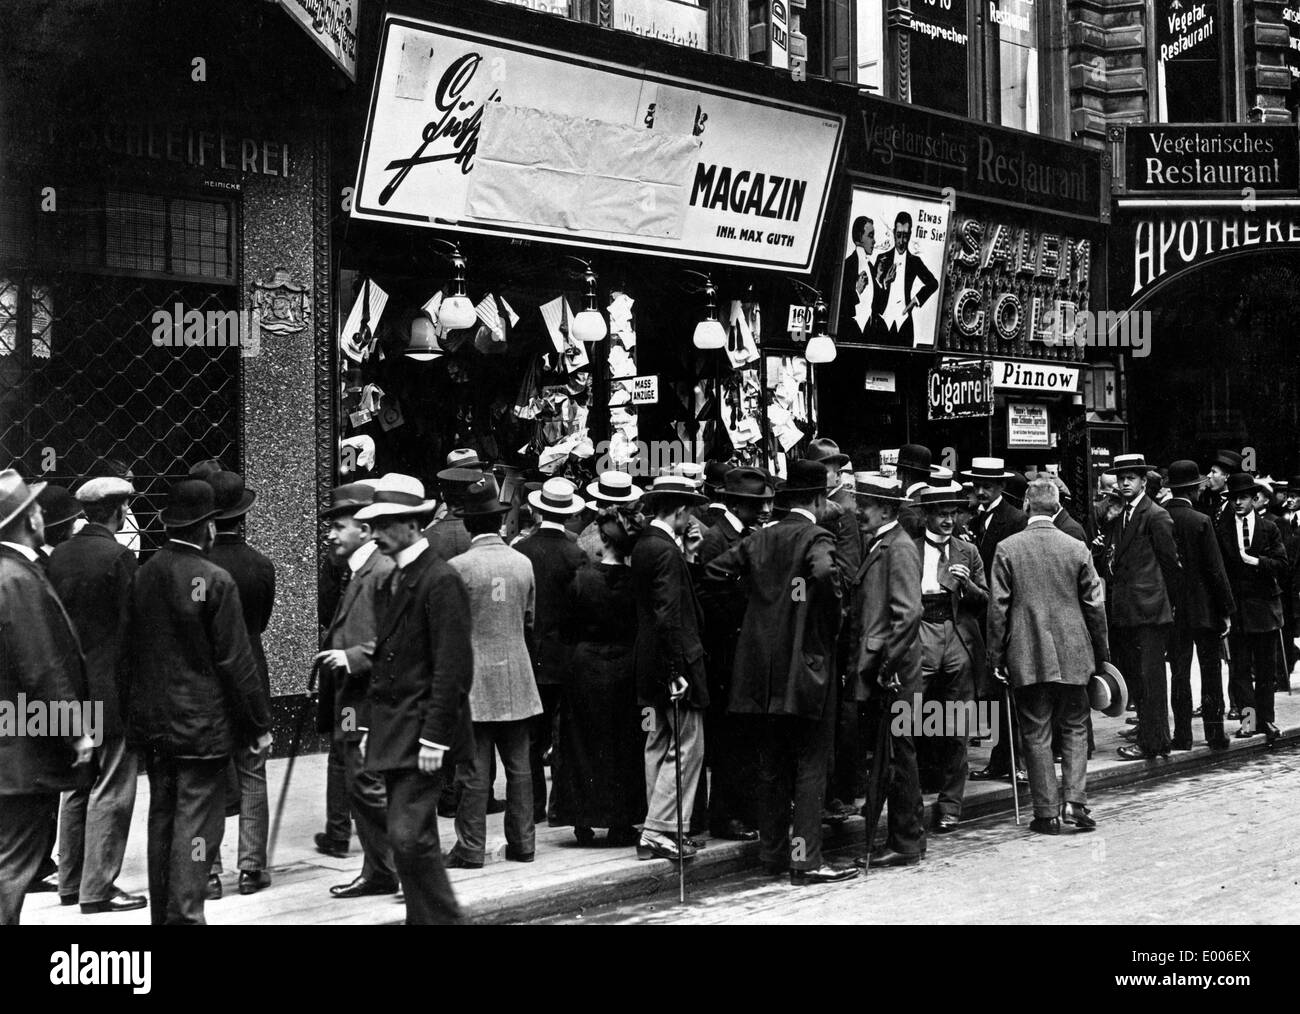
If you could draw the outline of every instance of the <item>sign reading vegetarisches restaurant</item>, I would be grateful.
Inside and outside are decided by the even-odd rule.
[[[745,94],[421,20],[391,15],[386,20],[351,214],[359,218],[633,251],[747,266],[806,272],[811,266],[844,127],[843,118],[796,104]]]

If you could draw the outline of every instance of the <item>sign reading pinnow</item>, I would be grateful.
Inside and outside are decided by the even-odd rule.
[[[75,944],[67,951],[55,951],[50,956],[50,982],[55,985],[108,985],[131,986],[133,994],[142,995],[151,992],[151,951],[83,951]]]

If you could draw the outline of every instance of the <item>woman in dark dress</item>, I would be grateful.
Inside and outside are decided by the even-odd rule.
[[[643,753],[645,737],[637,704],[632,655],[636,632],[636,610],[631,590],[629,559],[632,543],[629,524],[617,510],[610,510],[599,517],[602,559],[577,571],[570,586],[577,634],[570,679],[564,699],[560,725],[565,787],[556,814],[562,824],[573,824],[579,845],[594,841],[594,828],[608,828],[607,844],[632,845],[637,840],[634,826],[644,821],[647,810]]]

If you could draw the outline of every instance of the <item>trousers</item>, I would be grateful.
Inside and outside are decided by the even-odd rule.
[[[225,781],[228,758],[197,760],[148,755],[146,761],[150,790],[147,855],[151,918],[152,925],[205,925],[204,904],[207,880],[224,832]]]
[[[26,893],[44,859],[48,857],[54,842],[54,823],[59,807],[59,795],[55,793],[0,795],[0,925],[17,925]]]
[[[79,898],[82,905],[106,901],[114,896],[116,879],[121,871],[136,797],[138,768],[136,753],[127,746],[124,736],[104,736],[99,752],[99,772],[93,785],[88,788],[64,793],[60,812],[59,873],[58,893],[63,897]]]
[[[653,709],[652,726],[647,735],[645,746],[645,764],[648,811],[644,826],[646,830],[676,834],[676,769],[680,764],[683,820],[683,828],[689,828],[697,786],[703,768],[704,754],[703,712],[680,704],[680,729],[674,729],[672,705]]]
[[[442,859],[437,823],[437,804],[444,776],[442,771],[427,774],[415,769],[402,769],[384,772],[388,798],[387,825],[397,871],[404,893],[408,925],[443,925],[460,923],[461,914]]]

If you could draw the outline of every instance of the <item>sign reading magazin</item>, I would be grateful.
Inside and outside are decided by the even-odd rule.
[[[951,206],[939,200],[854,188],[846,237],[846,251],[839,280],[837,336],[839,340],[913,348],[934,347],[938,321]]]
[[[352,211],[359,218],[641,252],[728,264],[802,272],[810,270],[844,128],[844,119],[812,108],[707,86],[589,58],[394,15],[386,17]]]

